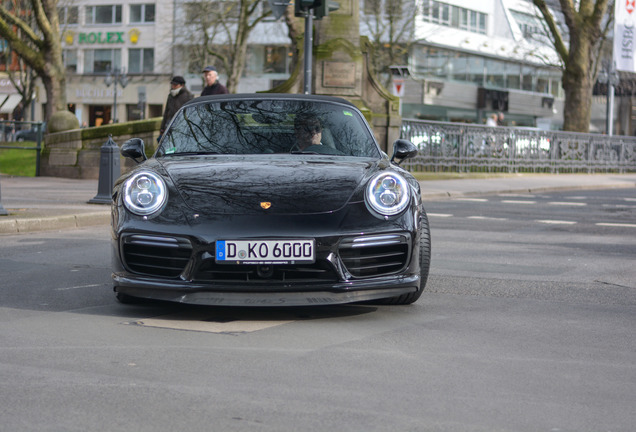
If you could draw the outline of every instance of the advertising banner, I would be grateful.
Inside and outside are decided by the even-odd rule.
[[[636,72],[636,58],[635,54],[636,42],[636,0],[615,0],[615,7],[614,34],[614,42],[613,53],[616,69],[621,71]]]

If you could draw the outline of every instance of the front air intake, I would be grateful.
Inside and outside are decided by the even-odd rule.
[[[346,238],[341,241],[339,248],[339,255],[348,272],[355,278],[381,276],[391,274],[401,271],[407,264],[409,254],[410,234],[388,234],[384,235],[363,236]]]

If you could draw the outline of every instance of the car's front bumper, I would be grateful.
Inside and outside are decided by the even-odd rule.
[[[385,277],[361,281],[352,281],[327,285],[323,284],[316,284],[309,286],[280,286],[275,285],[240,287],[235,286],[225,287],[191,283],[184,281],[160,281],[152,279],[134,278],[113,274],[116,292],[140,298],[195,304],[225,306],[294,306],[339,304],[373,300],[398,296],[409,293],[416,292],[419,288],[419,275]]]

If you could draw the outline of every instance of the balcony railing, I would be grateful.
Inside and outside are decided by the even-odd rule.
[[[541,130],[529,128],[497,127],[458,123],[437,122],[405,119],[402,123],[401,137],[410,140],[419,148],[419,155],[404,162],[403,166],[411,171],[486,172],[526,173],[530,172],[545,173],[565,173],[636,172],[636,137],[603,135]]]

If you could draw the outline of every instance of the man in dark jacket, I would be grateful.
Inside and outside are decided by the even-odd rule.
[[[179,109],[187,102],[194,98],[193,94],[185,88],[185,79],[181,76],[175,76],[170,80],[171,90],[166,102],[166,104],[160,129],[160,133],[162,136],[169,122]]]
[[[206,66],[202,72],[204,75],[205,85],[206,85],[201,94],[201,96],[213,95],[220,94],[229,94],[227,88],[218,81],[218,74],[216,68],[213,66]]]

